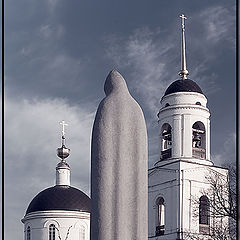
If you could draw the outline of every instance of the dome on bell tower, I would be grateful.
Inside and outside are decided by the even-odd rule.
[[[165,92],[164,96],[174,93],[181,92],[195,92],[203,94],[202,90],[201,89],[198,85],[198,84],[193,81],[189,79],[180,79],[182,80],[177,80],[175,81],[171,84],[170,85]]]

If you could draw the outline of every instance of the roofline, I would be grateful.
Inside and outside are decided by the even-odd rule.
[[[162,168],[162,169],[166,170],[170,170],[175,171],[174,169],[163,168],[163,167],[174,163],[183,162],[195,164],[202,166],[205,166],[218,168],[226,170],[230,170],[228,168],[219,166],[211,165],[203,164],[195,162],[184,160],[175,160],[177,161],[170,162],[160,166],[156,166],[152,168],[149,168],[148,171],[149,171]]]

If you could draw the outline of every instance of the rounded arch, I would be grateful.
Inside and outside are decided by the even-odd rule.
[[[206,129],[204,124],[200,121],[196,121],[192,126],[192,156],[196,158],[205,159],[206,159]]]
[[[166,131],[168,132],[171,131],[172,128],[170,124],[166,122],[162,125],[161,130],[161,132]]]
[[[201,121],[197,121],[193,124],[193,128],[199,130],[205,131],[205,126]]]
[[[24,231],[26,231],[29,226],[31,230],[32,228],[32,223],[29,221],[27,221],[24,226]]]
[[[78,232],[79,236],[79,240],[83,240],[87,239],[88,226],[87,226],[86,222],[80,220],[80,221],[75,222],[74,227]]]
[[[165,201],[163,197],[161,196],[160,196],[156,199],[155,203],[156,201],[156,205],[165,204]]]
[[[86,222],[80,219],[81,220],[76,221],[73,226],[75,228],[80,228],[81,225],[83,225],[87,230],[88,226]]]
[[[169,157],[171,157],[172,139],[172,128],[170,124],[168,123],[164,123],[161,128],[161,159],[171,158]]]
[[[49,219],[51,220],[47,220],[43,223],[43,227],[45,228],[49,228],[50,225],[53,224],[57,227],[60,228],[60,226],[59,222],[53,219]]]

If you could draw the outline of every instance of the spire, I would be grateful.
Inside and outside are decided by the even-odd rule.
[[[62,135],[61,139],[62,141],[62,145],[61,147],[57,149],[57,156],[62,159],[61,160],[58,164],[56,168],[56,185],[70,185],[70,166],[67,164],[65,159],[69,156],[70,152],[70,149],[65,147],[65,126],[69,125],[68,124],[67,125],[63,119],[63,121],[59,123],[62,125]]]
[[[182,19],[181,23],[182,29],[182,37],[181,54],[181,69],[179,73],[179,74],[183,80],[186,79],[187,79],[187,75],[189,74],[187,69],[186,66],[186,55],[185,38],[185,19],[187,19],[187,17],[183,14],[181,15],[180,16],[181,20]]]

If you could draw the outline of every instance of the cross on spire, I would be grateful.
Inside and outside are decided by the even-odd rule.
[[[62,125],[62,136],[66,135],[65,134],[65,126],[68,126],[67,122],[66,124],[64,120],[61,120],[63,121],[59,123]]]
[[[185,19],[187,19],[187,17],[183,14],[181,14],[180,17],[182,20],[182,29],[186,30],[185,29]]]

